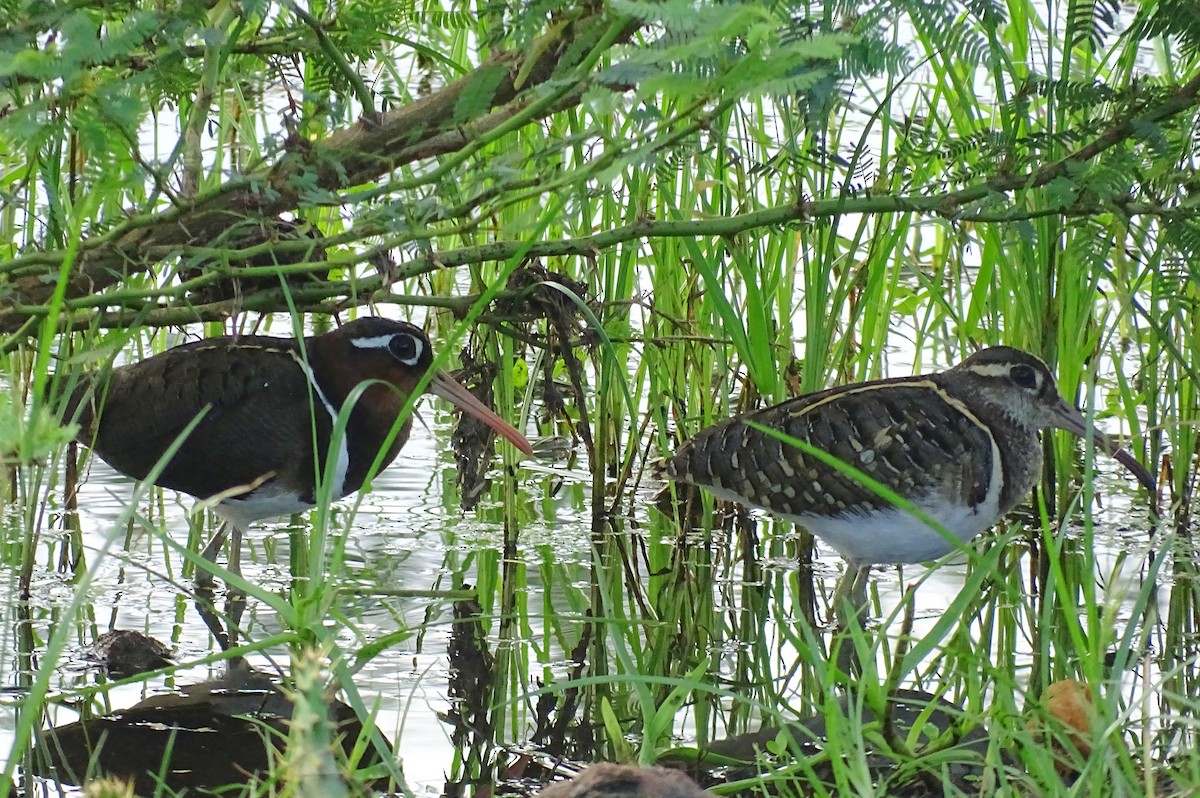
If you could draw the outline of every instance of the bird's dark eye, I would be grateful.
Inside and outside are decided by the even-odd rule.
[[[424,343],[415,336],[405,333],[400,333],[393,336],[388,345],[388,349],[395,358],[405,365],[412,366],[417,365],[423,353]]]
[[[1035,369],[1027,365],[1014,365],[1010,371],[1010,377],[1014,384],[1021,388],[1030,389],[1034,389],[1038,387],[1037,375]]]

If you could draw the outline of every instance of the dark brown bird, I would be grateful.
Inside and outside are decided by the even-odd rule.
[[[333,500],[358,491],[378,457],[380,470],[392,462],[408,439],[413,419],[405,419],[391,443],[383,447],[407,400],[432,367],[433,353],[426,333],[409,323],[366,316],[321,335],[297,339],[256,336],[222,336],[179,346],[137,363],[114,368],[108,378],[79,386],[66,411],[82,424],[78,439],[119,472],[140,480],[147,479],[173,446],[178,446],[154,479],[154,484],[215,502],[212,509],[226,521],[202,554],[213,561],[230,526],[234,530],[229,569],[238,571],[241,531],[256,520],[305,511],[317,505],[318,474],[330,481]],[[527,455],[532,453],[528,440],[443,371],[432,372],[427,389],[481,420]],[[335,426],[347,412],[343,434],[335,434]]]
[[[113,795],[208,794],[232,784],[244,784],[253,779],[284,779],[279,763],[287,747],[294,720],[313,711],[311,694],[299,699],[294,688],[283,689],[266,674],[251,668],[241,657],[229,660],[227,673],[211,681],[179,687],[175,692],[154,694],[126,709],[44,729],[45,756],[32,757],[34,772],[70,784],[97,784],[96,779],[104,776],[133,783],[95,793]],[[376,732],[375,739],[382,740],[383,752],[376,745],[355,748],[371,736],[352,707],[329,697],[320,708],[321,720],[305,733],[315,736],[329,734],[331,744],[349,757],[363,756],[359,765],[380,764],[382,755],[391,754],[391,744]],[[375,789],[385,791],[388,785],[379,782]]]
[[[1098,448],[1112,455],[1153,492],[1154,480],[1141,464],[1101,433],[1088,431],[1083,414],[1059,396],[1053,375],[1040,359],[1019,349],[1001,346],[982,350],[949,370],[922,376],[886,379],[842,386],[797,398],[708,427],[654,466],[663,479],[700,486],[719,498],[759,508],[801,525],[839,552],[855,570],[873,563],[915,563],[941,558],[993,525],[1027,495],[1042,472],[1041,430],[1056,427],[1093,440]],[[872,479],[911,506],[899,505],[868,483]],[[798,440],[803,446],[792,445],[776,435]]]

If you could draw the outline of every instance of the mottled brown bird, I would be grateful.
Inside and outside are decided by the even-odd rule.
[[[655,465],[663,479],[700,486],[720,498],[759,508],[799,524],[839,552],[856,571],[874,563],[915,563],[941,558],[993,525],[1031,491],[1043,466],[1039,431],[1057,427],[1094,440],[1097,447],[1112,455],[1153,492],[1154,480],[1141,464],[1100,432],[1089,432],[1083,414],[1059,395],[1053,375],[1039,358],[1015,348],[1000,346],[982,350],[946,372],[845,385],[800,397],[708,427]],[[900,505],[868,483],[871,479],[903,500]],[[753,425],[803,443],[795,446]]]

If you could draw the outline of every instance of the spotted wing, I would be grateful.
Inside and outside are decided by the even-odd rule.
[[[855,515],[890,506],[888,500],[856,478],[829,465],[816,456],[751,426],[748,421],[811,445],[885,485],[907,500],[922,503],[935,492],[953,501],[976,505],[985,500],[997,458],[989,432],[963,405],[926,378],[886,380],[869,386],[848,386],[797,398],[705,429],[657,466],[663,478],[705,487],[718,496],[792,517]]]

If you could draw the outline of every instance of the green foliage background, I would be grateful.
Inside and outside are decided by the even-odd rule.
[[[1200,239],[1195,161],[1200,132],[1200,15],[1191,0],[1019,2],[644,2],[423,4],[418,2],[0,2],[0,346],[9,383],[33,415],[13,403],[2,421],[13,503],[21,520],[21,572],[28,578],[48,482],[44,453],[63,446],[40,406],[54,357],[76,367],[106,360],[146,330],[198,323],[249,328],[265,313],[310,313],[316,326],[359,305],[422,315],[444,342],[470,319],[472,347],[500,365],[496,400],[507,415],[531,414],[532,385],[557,386],[565,400],[538,416],[539,433],[573,435],[590,480],[589,510],[598,559],[592,586],[570,600],[614,624],[591,637],[589,711],[619,753],[622,727],[647,734],[639,759],[655,760],[674,722],[680,683],[696,688],[694,724],[702,738],[719,701],[697,679],[723,632],[805,612],[747,591],[744,617],[725,616],[694,580],[697,552],[668,546],[657,527],[643,548],[615,536],[647,458],[727,414],[841,381],[881,377],[899,343],[917,371],[948,363],[980,344],[1004,342],[1036,352],[1054,364],[1063,390],[1125,433],[1153,471],[1161,466],[1164,519],[1186,540],[1195,490]],[[900,645],[876,686],[933,678],[979,717],[1016,717],[1015,670],[1030,693],[1067,674],[1099,684],[1112,643],[1128,665],[1145,641],[1115,624],[1085,538],[1069,565],[1038,558],[1039,596],[1026,602],[1012,565],[993,549],[980,561],[956,611],[909,657]],[[1062,436],[1046,443],[1052,458],[1027,540],[1034,551],[1052,549],[1055,523],[1092,504],[1091,464]],[[1191,556],[1178,556],[1161,651],[1188,663],[1197,605]],[[280,612],[297,647],[331,644],[319,581]],[[1089,772],[1094,794],[1144,794],[1144,768],[1118,745]],[[727,729],[778,703],[766,655],[737,662],[753,700],[728,708]],[[603,571],[613,561],[681,574],[672,589]],[[520,600],[507,570],[480,587],[485,613]],[[490,493],[514,531],[526,508],[510,478]],[[1145,744],[1163,759],[1195,739],[1182,721]],[[806,700],[820,703],[837,677],[812,663],[802,667]],[[1017,638],[1035,654],[1034,666],[974,661],[974,650],[1015,651]],[[1195,679],[1181,666],[1169,690],[1195,718]],[[1033,768],[1013,792],[1060,789],[1051,768]],[[622,690],[606,684],[610,670],[675,679]],[[838,773],[845,792],[874,783],[865,767]],[[1118,687],[1106,694],[1106,719],[1128,718]],[[805,631],[782,631],[795,651],[824,645]],[[811,559],[811,540],[786,556]],[[583,644],[559,629],[561,650]]]

